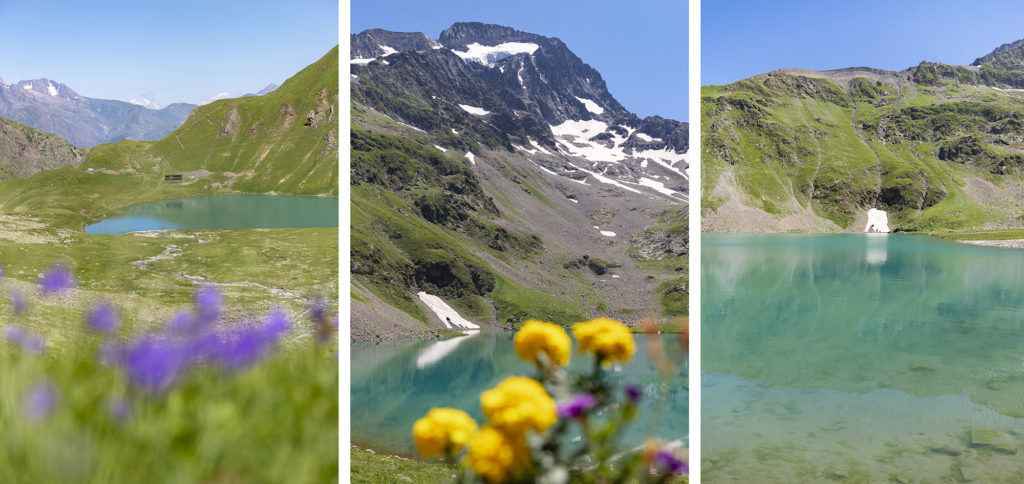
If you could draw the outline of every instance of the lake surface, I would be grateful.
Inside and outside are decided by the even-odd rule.
[[[153,230],[227,229],[234,228],[284,228],[337,227],[339,214],[338,198],[297,196],[242,194],[194,197],[143,203],[125,207],[117,216],[86,227],[85,232],[91,234],[124,234],[129,232]]]
[[[702,239],[702,482],[1024,482],[1024,391],[1024,251],[975,247],[912,235],[789,235],[703,234]]]
[[[416,453],[410,437],[412,425],[433,407],[451,407],[465,410],[482,423],[479,401],[480,393],[491,388],[510,375],[536,376],[533,365],[520,360],[514,351],[513,334],[504,332],[482,332],[475,335],[440,341],[417,341],[353,344],[351,350],[351,433],[353,442],[381,451],[409,454]],[[627,436],[629,442],[638,445],[649,435],[688,443],[688,394],[686,353],[680,348],[678,335],[658,336],[667,356],[677,366],[672,374],[663,376],[654,367],[648,354],[647,337],[637,335],[637,352],[630,363],[609,371],[616,380],[640,384],[644,392],[640,416]],[[590,356],[574,355],[570,367],[578,371],[591,366]]]

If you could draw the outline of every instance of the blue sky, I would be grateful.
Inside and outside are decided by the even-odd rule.
[[[204,103],[222,92],[232,97],[260,90],[271,82],[278,84],[319,58],[338,43],[338,0],[264,0],[226,1],[216,0],[92,1],[50,0],[46,1],[0,0],[0,46],[0,76],[8,83],[43,77],[66,84],[83,96],[127,101],[148,93],[162,106],[175,102]]]
[[[968,64],[1002,44],[1024,38],[1024,3],[1017,1],[877,1],[842,2],[785,0],[773,1],[702,1],[701,48],[701,84],[726,84],[779,68],[792,67],[823,69],[863,66],[901,71],[924,60],[954,64]]]
[[[517,29],[563,40],[575,54],[600,72],[613,96],[628,109],[642,117],[655,114],[682,121],[688,118],[687,80],[688,72],[688,9],[686,1],[644,1],[640,2],[559,0],[503,2],[452,0],[430,2],[382,0],[351,0],[351,29],[354,34],[370,28],[381,28],[394,31],[421,32],[434,39],[446,28],[457,21],[475,21],[506,25]]]

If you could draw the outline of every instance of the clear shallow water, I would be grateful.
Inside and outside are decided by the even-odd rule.
[[[511,375],[535,376],[533,366],[520,360],[515,353],[512,333],[485,333],[443,341],[413,341],[370,344],[353,344],[351,350],[351,441],[382,451],[412,454],[416,451],[411,441],[411,425],[433,407],[454,407],[468,412],[480,423],[479,394]],[[676,363],[675,375],[664,377],[655,369],[648,355],[646,337],[637,337],[638,350],[632,362],[611,373],[616,379],[640,384],[644,391],[640,418],[626,439],[637,446],[650,434],[669,440],[688,441],[688,396],[686,356],[679,346],[677,335],[661,336],[667,357]],[[575,369],[588,368],[591,361],[588,356],[574,355],[571,367]]]
[[[898,235],[763,235],[709,234],[702,235],[702,482],[802,482],[825,481],[866,482],[1023,482],[1024,455],[971,444],[970,433],[992,431],[1011,448],[1024,443],[1024,251],[973,247],[920,236]]]
[[[87,226],[85,232],[91,234],[122,234],[135,231],[156,230],[250,228],[282,228],[335,227],[339,224],[338,198],[299,196],[235,194],[196,197],[143,203],[124,208],[118,216]]]

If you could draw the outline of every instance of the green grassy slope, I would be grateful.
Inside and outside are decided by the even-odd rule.
[[[338,77],[338,46],[322,58],[290,78],[279,88],[263,96],[220,100],[195,109],[183,125],[161,140],[146,142],[125,141],[94,147],[82,168],[114,171],[162,179],[163,175],[204,171],[213,172],[199,182],[212,189],[225,188],[245,192],[268,192],[298,194],[338,194],[338,135],[337,131]]]
[[[495,269],[489,258],[515,265],[534,265],[543,247],[542,241],[531,234],[513,232],[498,225],[499,212],[493,201],[484,195],[477,178],[464,159],[444,155],[425,141],[372,132],[354,124],[352,131],[352,259],[353,275],[368,286],[378,297],[424,322],[428,319],[413,301],[415,292],[422,290],[440,296],[473,319],[523,320],[532,317],[566,323],[582,320],[585,314],[582,308],[573,308],[543,292],[525,287]]]
[[[1024,143],[1015,135],[1024,124],[1024,99],[1013,93],[971,84],[976,77],[958,78],[956,68],[933,74],[936,65],[920,65],[905,81],[805,77],[776,71],[725,86],[705,86],[702,90],[703,154],[702,179],[705,214],[713,215],[725,201],[708,195],[731,173],[746,205],[758,208],[778,218],[799,213],[804,207],[848,230],[872,206],[889,212],[890,227],[903,230],[958,229],[990,225],[1016,225],[1024,211],[996,201],[1024,178]],[[976,186],[989,187],[997,193],[986,197]]]

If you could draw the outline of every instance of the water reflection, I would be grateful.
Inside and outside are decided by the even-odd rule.
[[[880,265],[885,263],[887,259],[887,251],[888,235],[883,233],[868,233],[865,238],[867,243],[867,248],[865,258],[866,262],[871,265]]]
[[[479,330],[471,330],[464,332],[463,336],[456,337],[434,343],[422,350],[417,358],[416,363],[417,368],[423,369],[436,363],[455,350],[460,345],[464,342],[473,337],[479,335]]]

